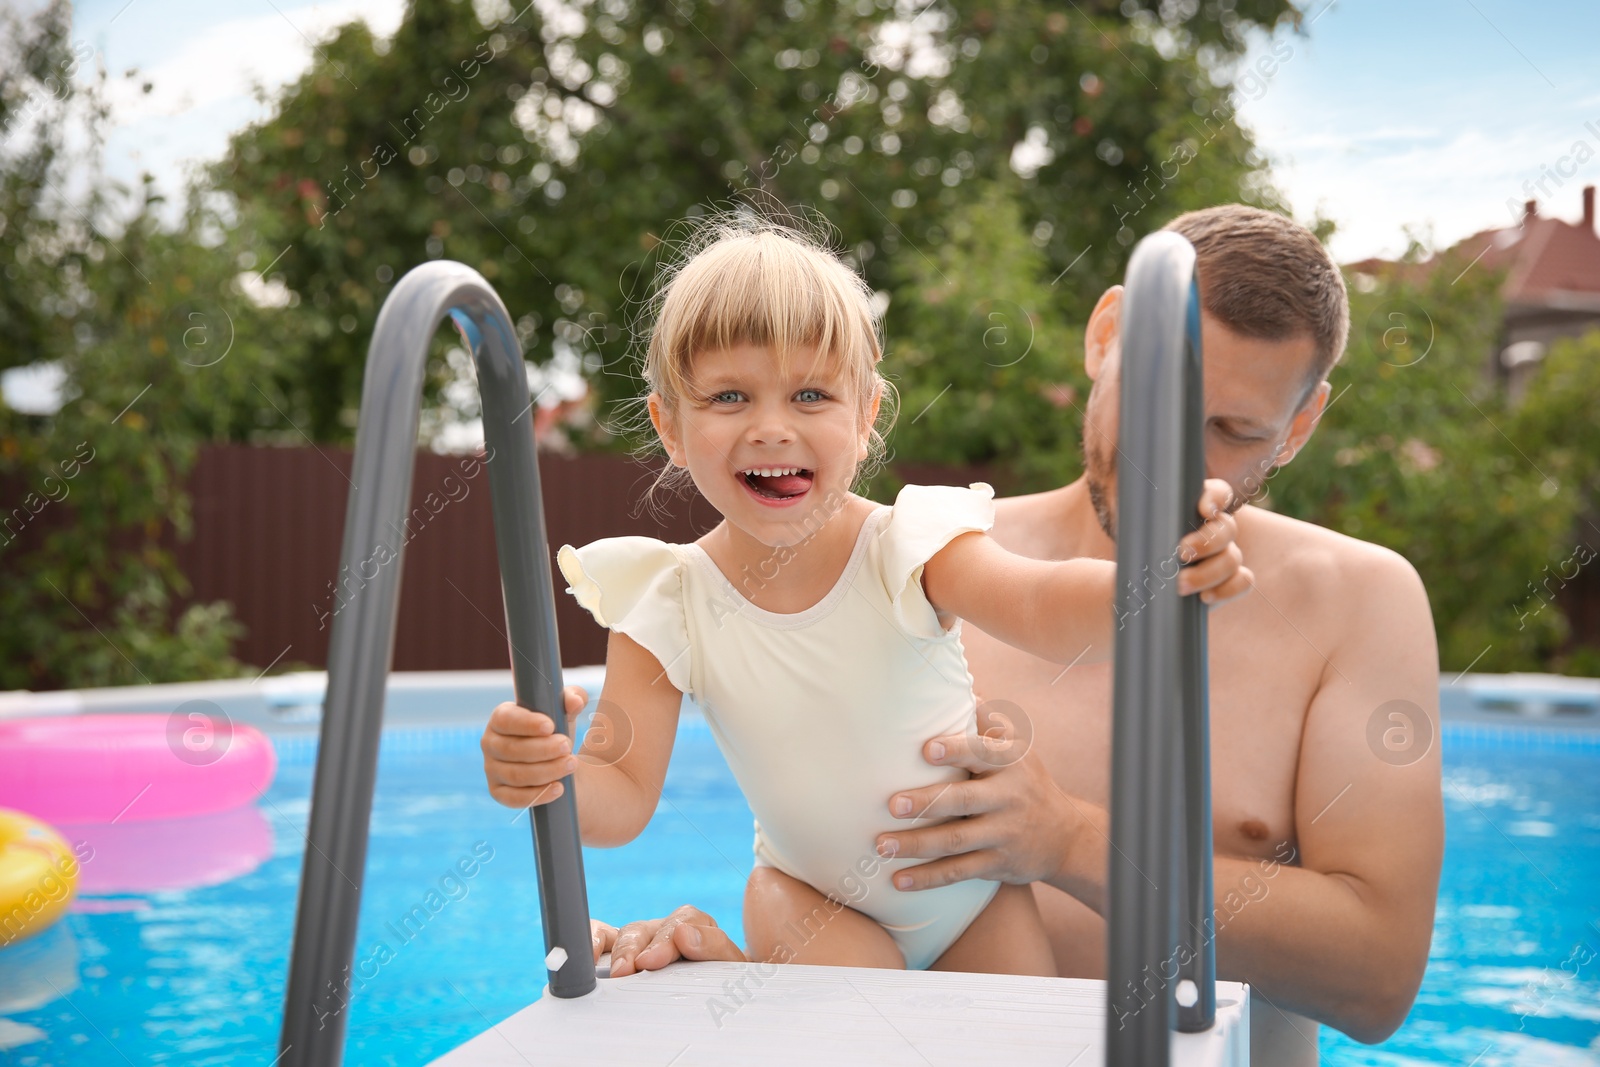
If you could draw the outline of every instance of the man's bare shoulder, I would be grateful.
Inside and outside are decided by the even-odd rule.
[[[1039,519],[1051,500],[1057,496],[1060,490],[1051,490],[1035,493],[1002,497],[996,497],[995,502],[996,526],[1032,524]]]
[[[1272,585],[1296,591],[1309,604],[1343,603],[1351,610],[1337,613],[1353,620],[1364,617],[1369,609],[1381,604],[1387,609],[1428,610],[1426,592],[1413,565],[1396,551],[1318,525],[1248,505],[1237,513],[1240,543],[1259,580],[1269,580]]]
[[[1061,517],[1064,509],[1070,507],[1069,494],[1076,486],[1071,486],[1035,493],[995,499],[995,521],[990,533],[995,542],[1010,552],[1038,559],[1064,558],[1063,547],[1060,543]]]

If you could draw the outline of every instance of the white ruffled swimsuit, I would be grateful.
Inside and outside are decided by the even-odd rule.
[[[934,889],[901,892],[892,885],[893,873],[922,860],[879,858],[874,847],[877,834],[905,825],[888,815],[887,800],[896,791],[967,778],[966,771],[927,765],[920,752],[931,737],[975,729],[975,699],[957,624],[944,631],[920,584],[924,563],[961,532],[989,530],[993,521],[993,490],[982,482],[969,487],[905,486],[892,507],[880,506],[865,521],[850,559],[830,592],[802,613],[772,613],[750,603],[701,548],[637,536],[602,539],[580,549],[562,546],[557,560],[572,592],[601,625],[629,636],[657,657],[673,684],[698,703],[755,817],[754,863],[777,868],[875,919],[895,939],[909,969],[925,969],[944,953],[995,895],[999,882],[969,880]],[[790,926],[791,952],[816,931]],[[759,589],[759,573],[743,578],[745,588]]]

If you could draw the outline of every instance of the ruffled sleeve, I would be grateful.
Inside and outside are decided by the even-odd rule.
[[[601,626],[632,638],[659,660],[673,685],[683,693],[690,693],[691,669],[688,634],[683,601],[682,562],[670,544],[640,535],[601,539],[578,549],[566,544],[557,552],[557,564],[569,584],[568,590]]]
[[[884,577],[898,623],[909,633],[935,639],[945,633],[921,585],[924,563],[957,536],[965,532],[990,530],[994,520],[993,488],[979,481],[967,487],[907,485],[901,489],[881,537]]]

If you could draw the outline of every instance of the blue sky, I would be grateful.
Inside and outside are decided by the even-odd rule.
[[[1275,180],[1302,220],[1320,211],[1340,224],[1333,251],[1344,261],[1402,250],[1407,226],[1419,228],[1444,245],[1486,226],[1510,222],[1507,202],[1525,199],[1524,186],[1586,141],[1597,156],[1568,177],[1546,178],[1541,210],[1570,219],[1578,216],[1581,185],[1600,182],[1600,1],[1587,0],[1308,0],[1305,35],[1283,32],[1254,46],[1245,66],[1268,62],[1239,111],[1272,161]],[[403,0],[79,0],[74,35],[96,49],[114,74],[136,65],[156,88],[146,96],[131,82],[119,82],[113,98],[118,126],[109,143],[112,172],[126,178],[148,168],[174,191],[187,164],[219,154],[228,132],[264,113],[250,93],[254,83],[275,87],[295,76],[309,62],[310,41],[349,18],[364,17],[380,32],[393,31]]]
[[[1591,0],[1356,0],[1312,0],[1306,36],[1279,35],[1294,51],[1255,99],[1239,109],[1274,164],[1275,178],[1303,219],[1320,209],[1341,225],[1333,249],[1344,260],[1403,250],[1405,226],[1431,227],[1435,241],[1445,245],[1479,229],[1511,221],[1506,202],[1525,200],[1524,181],[1541,178],[1541,164],[1553,167],[1582,140],[1600,154],[1600,3]],[[1600,182],[1600,157],[1564,179],[1546,181],[1540,212],[1573,219],[1581,214],[1581,185]],[[1263,41],[1253,51],[1254,59],[1271,50]]]

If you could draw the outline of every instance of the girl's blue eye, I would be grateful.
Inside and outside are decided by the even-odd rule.
[[[820,390],[812,388],[803,389],[796,395],[798,400],[803,403],[809,403],[818,402],[827,399],[827,395]]]
[[[709,399],[712,403],[738,403],[743,399],[742,394],[735,390],[725,390],[711,395]]]

